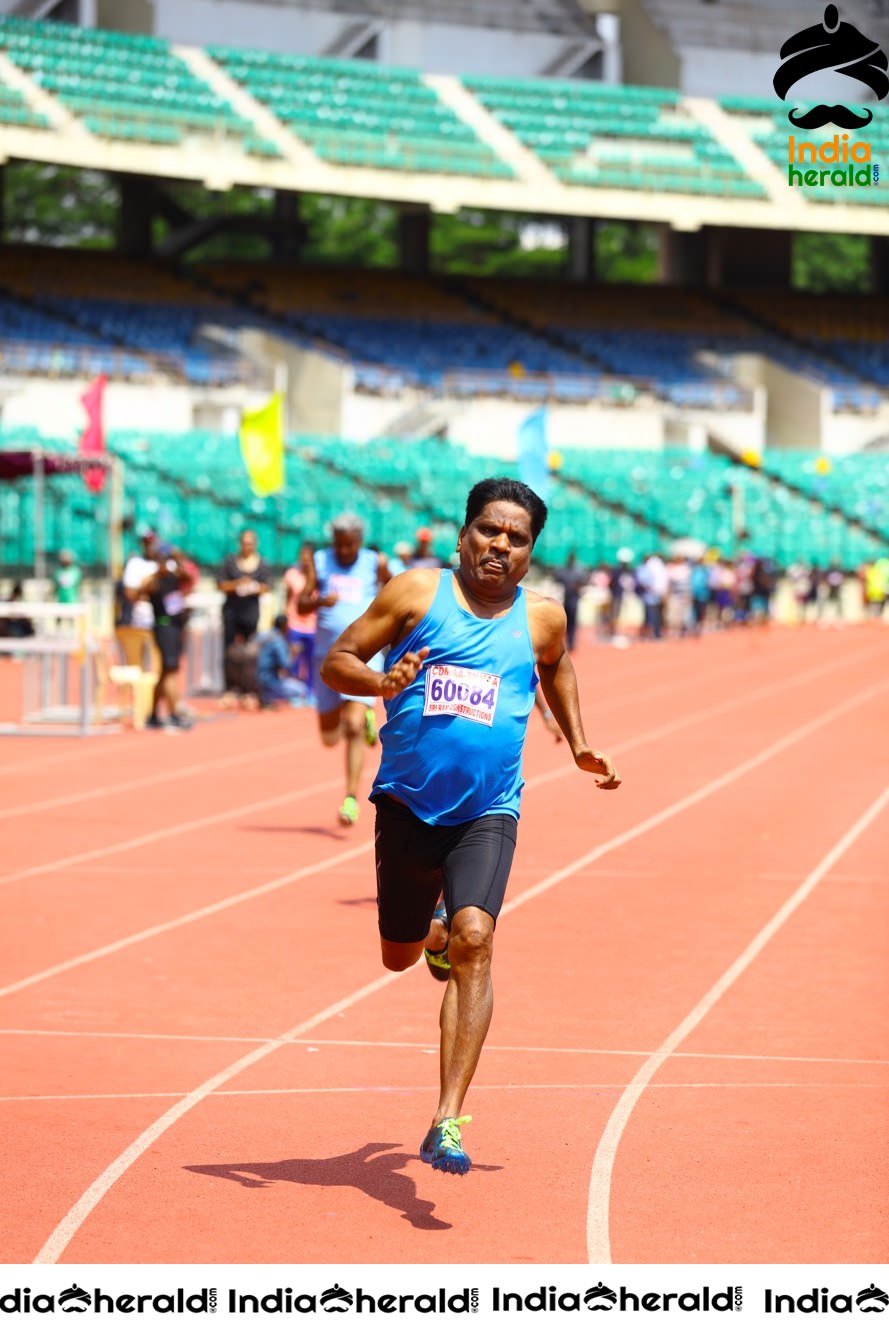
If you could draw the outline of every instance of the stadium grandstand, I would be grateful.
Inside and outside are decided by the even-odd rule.
[[[885,553],[889,537],[889,99],[838,72],[840,57],[806,75],[783,101],[772,87],[784,41],[822,20],[822,6],[802,0],[442,0],[328,0],[0,0],[0,452],[35,457],[77,454],[84,425],[83,392],[104,376],[104,445],[120,461],[123,492],[107,549],[110,494],[87,492],[78,473],[46,475],[38,498],[28,467],[0,469],[0,563],[10,578],[33,576],[38,525],[43,556],[69,547],[97,578],[119,563],[132,533],[149,524],[213,571],[248,522],[277,569],[291,563],[302,540],[321,541],[338,510],[360,508],[372,542],[389,551],[422,523],[448,558],[468,484],[493,470],[519,475],[518,432],[530,413],[545,407],[551,519],[537,554],[544,570],[574,553],[591,566],[692,538],[728,558],[747,546],[784,568],[800,561],[855,569]],[[266,496],[252,491],[238,444],[242,413],[282,393],[286,427],[284,488]],[[794,129],[786,113],[844,99],[873,113],[866,129]],[[889,5],[859,0],[838,6],[842,20],[873,46],[889,50]],[[789,134],[811,142],[812,161],[788,162]],[[841,143],[857,137],[869,150],[863,163],[840,160]]]

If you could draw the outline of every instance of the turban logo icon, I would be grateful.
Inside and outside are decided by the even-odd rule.
[[[852,24],[840,21],[837,7],[830,3],[824,10],[823,22],[809,27],[787,39],[780,49],[782,63],[774,76],[773,85],[778,96],[784,99],[791,88],[801,79],[813,73],[829,69],[865,84],[882,100],[889,91],[889,60],[878,44],[863,34]],[[803,112],[794,109],[787,114],[791,123],[801,129],[814,129],[829,123],[844,129],[860,129],[872,122],[873,114],[869,109],[859,113],[843,105],[819,104]]]

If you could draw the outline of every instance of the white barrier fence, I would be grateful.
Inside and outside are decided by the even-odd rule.
[[[113,668],[122,660],[117,643],[93,629],[97,619],[96,607],[84,602],[67,604],[41,601],[0,601],[0,655],[16,659],[20,665],[20,696],[17,703],[8,700],[14,715],[0,719],[0,735],[91,736],[118,730],[122,720],[121,706],[106,702],[108,682],[114,682]],[[187,600],[191,611],[182,662],[182,683],[185,696],[214,695],[223,691],[223,641],[220,609],[221,595],[207,593],[194,595]],[[26,632],[9,632],[11,623],[26,627]]]

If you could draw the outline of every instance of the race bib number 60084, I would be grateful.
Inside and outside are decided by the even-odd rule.
[[[426,668],[425,685],[424,715],[447,715],[463,717],[492,727],[501,680],[497,675],[446,664],[434,664]]]

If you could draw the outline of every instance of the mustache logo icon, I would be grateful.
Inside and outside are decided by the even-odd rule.
[[[889,93],[889,59],[877,42],[863,34],[853,24],[840,20],[836,4],[828,4],[825,8],[822,22],[800,31],[786,40],[779,51],[782,61],[772,80],[775,91],[783,100],[795,84],[813,73],[828,70],[868,86],[880,101]],[[874,113],[866,108],[863,113],[841,105],[820,104],[803,111],[796,109],[787,117],[796,128],[815,129],[827,124],[853,130],[861,129],[871,123]]]
[[[863,114],[859,114],[844,106],[837,104],[833,105],[819,104],[800,114],[795,110],[788,113],[788,118],[794,126],[803,129],[815,129],[830,123],[844,129],[860,129],[871,123],[874,114],[867,108]]]

